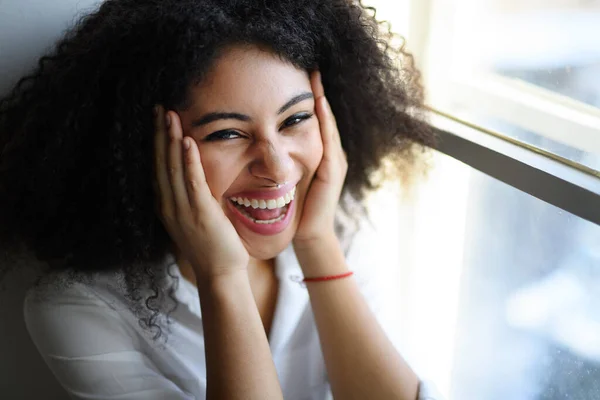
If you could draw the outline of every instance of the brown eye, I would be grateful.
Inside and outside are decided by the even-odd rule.
[[[285,120],[283,124],[282,123],[282,128],[286,128],[297,125],[304,121],[309,119],[312,118],[313,114],[311,113],[299,113],[301,114],[296,114]]]
[[[235,139],[241,137],[242,137],[238,132],[231,130],[221,130],[223,131],[218,131],[211,134],[207,136],[204,140],[205,141],[213,141],[226,140]]]

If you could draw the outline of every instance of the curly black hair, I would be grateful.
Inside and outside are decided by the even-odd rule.
[[[57,44],[51,52],[40,59],[36,70],[22,79],[0,103],[0,241],[7,255],[24,247],[47,266],[47,272],[69,270],[85,274],[97,271],[124,270],[131,296],[139,299],[140,282],[148,281],[155,293],[143,302],[150,311],[141,318],[146,326],[161,329],[155,324],[159,311],[153,301],[162,298],[159,269],[170,250],[170,239],[155,212],[153,186],[153,108],[156,103],[175,110],[185,109],[191,86],[199,82],[226,45],[260,45],[305,71],[321,70],[326,94],[336,117],[349,164],[343,198],[360,202],[376,185],[372,174],[381,169],[383,160],[392,156],[406,169],[414,165],[418,150],[434,144],[433,132],[422,117],[423,93],[419,74],[403,44],[396,45],[388,24],[377,21],[375,10],[351,0],[107,0],[93,13],[82,18]],[[10,267],[0,266],[0,277]]]

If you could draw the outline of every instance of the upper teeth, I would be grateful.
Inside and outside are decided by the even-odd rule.
[[[262,209],[272,209],[279,208],[283,207],[288,204],[294,199],[295,193],[296,188],[294,187],[291,191],[280,197],[275,199],[252,199],[240,197],[232,197],[231,200],[236,203],[247,207],[251,207],[255,209],[259,208]]]

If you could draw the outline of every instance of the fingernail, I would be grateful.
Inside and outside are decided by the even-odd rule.
[[[156,105],[153,108],[153,112],[154,116],[157,116],[159,111],[159,107],[160,106]]]
[[[165,119],[166,127],[169,128],[170,128],[171,123],[171,119],[170,114],[167,113]]]
[[[190,141],[190,139],[186,138],[185,137],[183,141],[183,145],[185,149],[185,150],[189,150],[191,146]]]

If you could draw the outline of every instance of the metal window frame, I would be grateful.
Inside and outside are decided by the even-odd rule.
[[[439,139],[437,150],[513,187],[585,220],[600,226],[600,172],[585,167],[579,164],[545,154],[530,146],[521,144],[498,133],[492,133],[484,129],[449,116],[432,109],[429,116],[430,123],[438,135]]]
[[[455,76],[444,82],[446,91],[453,94],[448,99],[431,102],[438,110],[442,104],[449,110],[468,107],[486,115],[492,115],[517,126],[577,149],[596,154],[600,154],[600,109],[535,86],[529,83],[492,74],[468,78]],[[447,105],[449,101],[453,103]]]

